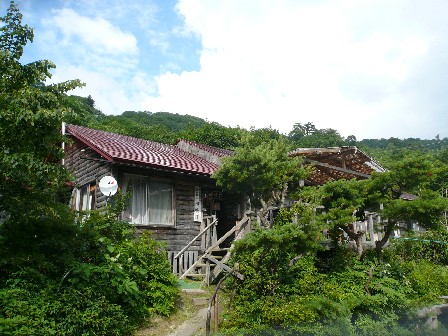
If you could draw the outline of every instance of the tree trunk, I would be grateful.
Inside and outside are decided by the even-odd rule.
[[[381,240],[377,241],[375,241],[375,249],[377,256],[378,261],[382,264],[383,248],[385,246],[389,239],[392,233],[395,226],[395,223],[390,223],[390,225],[387,225],[384,235]]]
[[[258,211],[256,211],[256,212],[260,219],[261,224],[263,227],[270,228],[271,224],[268,218],[267,219],[267,215],[269,211],[270,202],[267,202],[262,199],[260,199],[260,200],[262,207],[263,208]]]
[[[363,248],[362,237],[364,233],[364,232],[360,235],[359,236],[359,231],[357,235],[356,233],[356,238],[354,239],[356,244],[358,256],[360,256],[361,257],[363,253]]]
[[[284,206],[285,201],[288,189],[288,183],[284,183],[283,187],[280,194],[279,201],[279,208],[283,208]]]
[[[365,233],[365,231],[359,231],[355,233],[355,232],[349,230],[348,226],[343,225],[345,226],[339,226],[351,239],[355,241],[356,246],[358,255],[361,256],[362,256],[363,252],[363,245],[362,238]]]

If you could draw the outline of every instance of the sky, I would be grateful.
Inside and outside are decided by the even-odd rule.
[[[357,139],[398,137],[429,139],[448,136],[448,0],[162,0],[16,0],[23,15],[23,22],[34,28],[34,42],[26,47],[22,62],[26,63],[46,58],[56,64],[50,83],[79,78],[86,86],[70,93],[82,96],[91,95],[97,108],[109,115],[130,111],[168,112],[195,116],[230,127],[257,128],[271,127],[287,135],[295,124],[311,122],[319,129],[330,128],[337,130],[343,136],[355,135]],[[0,0],[0,16],[5,14],[10,1]]]

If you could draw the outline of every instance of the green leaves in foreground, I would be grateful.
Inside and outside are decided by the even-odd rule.
[[[175,277],[172,273],[164,245],[152,239],[148,232],[141,235],[136,240],[134,228],[127,223],[115,220],[111,210],[111,215],[92,214],[89,218],[79,223],[48,218],[23,223],[12,223],[8,221],[0,227],[0,329],[4,335],[36,334],[77,335],[89,334],[96,335],[128,335],[140,322],[156,314],[167,315],[173,310],[178,291]]]
[[[366,253],[362,261],[352,249],[344,247],[329,249],[320,249],[310,244],[307,235],[301,230],[300,224],[278,224],[270,229],[259,229],[236,242],[233,263],[245,277],[243,281],[235,278],[229,279],[228,289],[232,291],[232,307],[225,319],[224,327],[228,335],[392,335],[437,335],[437,333],[426,329],[424,325],[425,319],[417,317],[416,310],[420,307],[433,305],[446,287],[446,266],[436,265],[427,261],[415,262],[407,262],[402,259],[407,252],[400,253],[398,249],[386,253],[384,263],[378,263],[373,253]],[[446,330],[441,326],[440,335]]]

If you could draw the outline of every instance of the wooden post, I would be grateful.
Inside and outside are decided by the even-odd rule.
[[[214,333],[217,333],[218,331],[218,318],[219,320],[218,313],[218,293],[217,293],[214,300]]]
[[[183,274],[184,272],[183,261],[184,263],[184,254],[181,254],[180,258],[179,256],[179,274]]]
[[[233,269],[232,268],[231,272],[225,274],[218,282],[216,286],[213,294],[210,300],[209,299],[209,304],[207,312],[206,325],[206,336],[209,336],[210,334],[210,330],[211,312],[211,308],[214,301],[215,303],[215,298],[222,283],[227,277],[233,273]],[[215,322],[217,320],[216,318]]]
[[[206,262],[205,271],[205,280],[206,286],[209,286],[210,284],[210,262],[207,258]]]
[[[206,239],[204,235],[202,235],[201,240],[201,251],[205,251],[206,249]],[[206,225],[204,221],[204,218],[203,218],[200,225],[200,232],[201,232],[205,229]]]
[[[213,229],[212,233],[213,231],[212,238],[212,244],[214,245],[217,241],[217,225],[218,224],[214,225]]]

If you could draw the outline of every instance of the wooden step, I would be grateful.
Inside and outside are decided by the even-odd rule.
[[[202,295],[206,294],[206,291],[202,289],[198,288],[183,288],[182,291],[183,292],[190,295]]]
[[[198,273],[189,273],[184,275],[187,277],[204,277],[205,275],[206,274]]]
[[[199,263],[195,266],[200,267],[205,267],[208,265],[204,263]],[[212,267],[216,266],[216,264],[212,263],[210,263],[209,266]]]
[[[209,298],[203,297],[197,297],[192,299],[194,306],[204,306],[209,304]]]
[[[212,252],[226,252],[230,250],[232,248],[224,248],[218,247],[214,249],[213,248]]]

